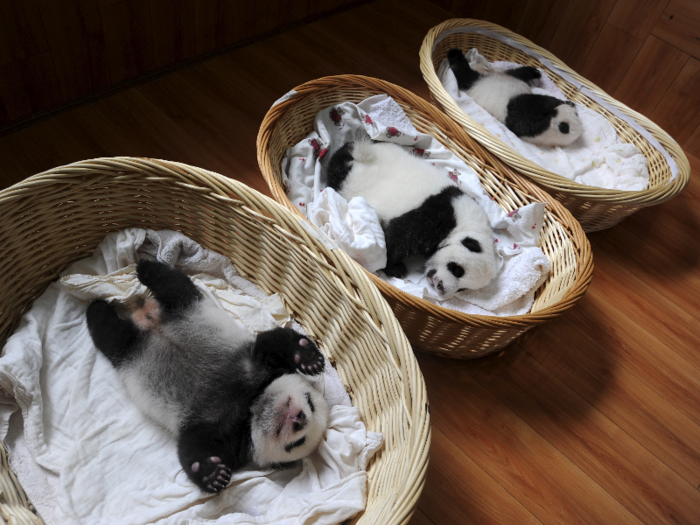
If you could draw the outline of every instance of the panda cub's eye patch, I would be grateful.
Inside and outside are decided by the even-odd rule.
[[[450,262],[447,266],[448,270],[457,278],[461,278],[464,274],[465,272],[462,266],[460,266],[454,262]]]
[[[480,244],[477,240],[470,237],[465,237],[461,242],[468,250],[477,253],[482,253],[482,248]]]
[[[561,133],[566,134],[568,134],[570,130],[569,124],[565,122],[561,122],[559,125],[559,129]]]

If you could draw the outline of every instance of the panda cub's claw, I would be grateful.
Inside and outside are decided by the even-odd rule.
[[[194,462],[191,466],[191,470],[195,475],[200,474],[201,478],[199,484],[202,489],[211,493],[217,493],[225,488],[229,483],[232,471],[225,465],[219,457],[213,456],[202,462]],[[211,472],[204,476],[205,471]]]
[[[298,370],[307,375],[317,375],[323,371],[325,361],[323,355],[313,342],[312,343],[307,337],[301,337],[298,342],[298,347],[294,353],[294,360]]]

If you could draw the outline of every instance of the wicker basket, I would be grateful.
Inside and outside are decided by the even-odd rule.
[[[36,175],[0,193],[0,245],[2,249],[2,281],[0,301],[0,346],[13,333],[25,311],[67,265],[90,254],[108,232],[133,227],[179,230],[207,248],[228,256],[240,273],[269,293],[279,292],[289,311],[319,343],[324,353],[335,366],[369,430],[383,432],[385,443],[368,469],[368,497],[366,510],[351,522],[367,524],[397,524],[409,522],[425,480],[430,439],[429,415],[424,381],[409,344],[388,305],[358,266],[342,252],[330,252],[300,226],[297,217],[266,197],[231,179],[183,164],[134,158],[113,158],[79,162]],[[40,523],[5,460],[2,448],[0,523]]]
[[[661,203],[680,193],[689,182],[690,170],[688,160],[679,145],[666,133],[650,120],[617,101],[569,68],[552,54],[524,38],[495,24],[469,19],[451,19],[432,28],[425,37],[420,52],[420,66],[431,93],[432,101],[485,147],[511,166],[528,177],[562,203],[573,215],[587,232],[602,230],[613,226],[639,209]],[[443,87],[436,72],[451,46],[465,50],[475,48],[490,61],[502,60],[542,68],[570,100],[596,111],[610,121],[623,141],[635,145],[647,158],[650,179],[649,188],[643,191],[630,191],[612,190],[583,185],[546,170],[521,156],[462,111]],[[677,177],[671,182],[672,173],[668,161],[651,143],[619,115],[623,115],[642,127],[663,146],[678,166]],[[568,80],[515,45],[537,53],[562,73],[569,76],[575,83]],[[510,44],[488,35],[474,31],[486,31],[510,39]]]
[[[503,209],[512,210],[533,202],[546,202],[547,206],[542,234],[542,247],[552,263],[551,275],[538,291],[531,312],[527,315],[503,317],[469,315],[441,307],[403,292],[374,275],[368,273],[388,301],[412,344],[420,350],[454,358],[472,358],[482,356],[504,347],[530,328],[554,318],[570,307],[583,295],[590,281],[593,268],[590,246],[578,222],[558,203],[544,192],[514,172],[467,135],[457,124],[433,106],[405,89],[381,80],[358,76],[345,75],[314,80],[299,86],[270,109],[261,126],[257,146],[259,165],[275,199],[303,217],[287,198],[283,188],[281,166],[286,149],[296,144],[312,131],[314,118],[318,111],[331,105],[347,101],[357,103],[372,95],[386,93],[398,103],[418,130],[433,136],[475,170],[485,188]]]

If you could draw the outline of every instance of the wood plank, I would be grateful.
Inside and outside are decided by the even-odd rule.
[[[195,4],[193,0],[150,0],[150,10],[153,32],[154,63],[156,68],[178,62],[192,57],[196,55],[195,36]]]
[[[457,17],[471,18],[480,19],[484,18],[485,11],[491,0],[453,0],[450,12],[454,14]]]
[[[695,524],[700,513],[700,493],[640,445],[621,429],[548,371],[524,351],[513,351],[488,364],[477,377],[478,382],[487,388],[545,439],[576,464],[620,503],[644,523],[665,524]],[[601,523],[618,523],[618,520],[608,517]]]
[[[61,97],[55,73],[51,55],[48,51],[26,58],[0,65],[0,96],[8,116],[10,120],[18,119],[60,103]]]
[[[0,64],[2,64],[29,57],[49,50],[42,24],[42,20],[36,0],[7,0],[0,3]]]
[[[593,291],[589,291],[566,316],[566,322],[576,330],[578,334],[604,349],[618,365],[625,367],[657,393],[667,399],[670,403],[696,423],[700,423],[700,377],[696,368],[673,352],[664,343],[653,337],[626,316],[626,309],[622,312],[615,308]],[[639,298],[631,291],[629,296]]]
[[[700,59],[690,58],[662,98],[657,106],[651,114],[651,119],[681,144],[689,138],[700,123],[700,73]]]
[[[645,40],[652,30],[662,14],[669,0],[618,0],[609,17],[608,22],[616,27],[641,40]]]
[[[549,47],[550,51],[575,71],[579,71],[583,66],[590,51],[598,37],[611,11],[615,4],[616,0],[601,0],[593,3],[588,0],[570,0],[568,5]]]
[[[612,93],[617,88],[643,45],[643,41],[634,37],[610,24],[606,23],[579,73],[607,92]]]
[[[516,31],[518,24],[523,13],[528,0],[503,0],[497,2],[492,1],[487,4],[484,13],[484,20],[492,22],[507,28],[513,31]]]
[[[540,46],[548,49],[560,22],[569,4],[569,0],[528,0],[517,26],[516,32]]]
[[[683,148],[686,152],[696,156],[700,156],[700,124],[688,139],[683,145]]]
[[[700,38],[697,31],[700,26],[700,3],[694,0],[671,0],[653,29],[653,35],[696,58],[700,59]]]
[[[498,483],[473,461],[440,430],[433,426],[431,449],[431,462],[429,463],[426,484],[418,505],[424,508],[430,524],[492,525],[535,525],[541,523]]]
[[[111,82],[116,83],[139,75],[154,69],[155,65],[152,36],[152,27],[149,4],[138,0],[122,0],[121,2],[100,6],[100,10],[108,60]]]
[[[435,523],[427,517],[427,516],[420,508],[416,508],[416,509],[408,525],[435,525]]]
[[[614,93],[614,97],[635,110],[647,116],[651,115],[654,109],[688,60],[689,56],[653,36],[649,36],[646,40],[634,61]]]
[[[469,370],[472,366],[469,362],[451,361],[417,353],[431,400],[431,413],[433,425],[443,431],[447,437],[502,486],[539,520],[546,524],[611,523],[642,523],[595,482],[518,416],[496,399],[494,390],[489,391],[471,377]],[[502,366],[505,356],[490,362],[487,367],[497,362],[496,368]],[[518,353],[512,348],[502,356]]]
[[[56,2],[52,0],[40,0],[40,6],[55,68],[62,97],[64,101],[75,99],[107,87],[111,82],[108,69],[106,48],[99,9],[95,2],[90,0],[73,0],[66,2]]]
[[[700,483],[700,427],[624,367],[616,365],[614,357],[599,346],[583,338],[562,319],[557,319],[544,329],[533,330],[527,338],[521,340],[519,346],[531,355],[550,372],[638,442],[691,485],[697,487]]]

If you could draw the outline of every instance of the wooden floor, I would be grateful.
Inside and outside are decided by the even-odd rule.
[[[468,362],[447,361],[419,353],[431,403],[433,438],[427,483],[411,524],[639,524],[700,524],[700,185],[700,159],[689,156],[694,175],[687,190],[673,201],[641,211],[609,231],[591,235],[596,265],[593,282],[586,296],[567,315],[532,331],[500,354]],[[425,32],[450,15],[426,0],[381,0],[215,58],[0,138],[0,183],[3,187],[51,167],[93,157],[120,155],[155,157],[186,162],[233,177],[269,195],[257,167],[255,141],[259,123],[272,102],[298,84],[325,75],[353,73],[382,77],[427,98],[428,92],[419,72],[418,51]]]

